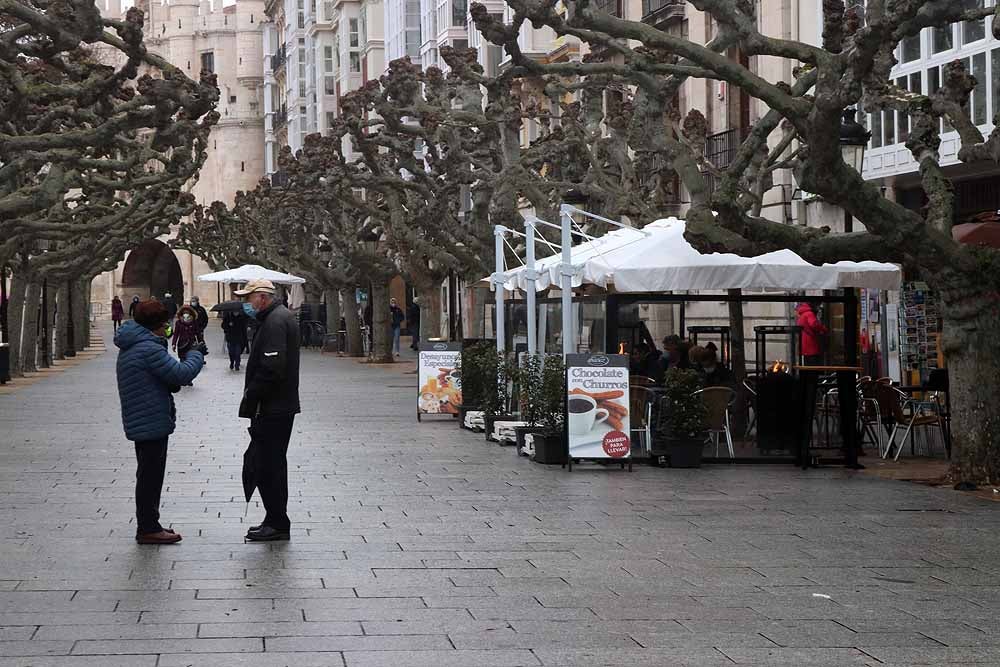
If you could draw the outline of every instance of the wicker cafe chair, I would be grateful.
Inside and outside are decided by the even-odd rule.
[[[653,394],[647,387],[634,385],[629,387],[630,433],[632,443],[631,452],[631,457],[646,458],[650,456],[652,444],[652,404]],[[642,436],[637,440],[636,435]]]
[[[730,411],[736,400],[736,392],[730,387],[717,386],[713,387],[707,387],[694,393],[701,396],[707,409],[706,425],[709,431],[709,442],[714,442],[716,451],[714,456],[718,457],[721,436],[725,436],[730,458],[735,458],[733,442],[730,426]]]
[[[884,442],[883,420],[877,396],[877,383],[870,377],[866,376],[859,379],[857,384],[858,392],[858,423],[863,442],[865,437],[870,438],[873,445],[878,448],[879,456],[884,458],[886,446]]]

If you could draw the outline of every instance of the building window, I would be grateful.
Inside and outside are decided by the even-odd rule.
[[[324,46],[324,73],[329,74],[333,73],[334,69],[334,65],[333,46]]]
[[[361,73],[361,60],[360,53],[353,50],[350,54],[350,71],[353,73]]]
[[[992,87],[992,110],[994,117],[1000,113],[1000,81],[996,80],[1000,77],[1000,47],[992,50],[991,59],[991,63],[993,75],[989,82]]]
[[[324,91],[326,95],[336,95],[336,76],[324,76]]]
[[[467,25],[468,13],[468,5],[467,0],[452,0],[452,27],[464,27]]]
[[[954,26],[950,25],[945,27],[934,28],[932,31],[932,53],[939,53],[950,50],[954,48]]]
[[[454,39],[453,42],[453,48],[457,50],[463,50],[468,48],[468,39]]]
[[[972,98],[970,102],[971,117],[973,122],[977,125],[984,125],[987,121],[987,87],[986,52],[972,55],[970,72],[976,79],[976,85],[972,93]],[[968,61],[966,66],[969,67]]]
[[[365,46],[367,43],[366,15],[364,10],[359,15],[358,23],[359,43],[360,46]]]
[[[969,44],[981,40],[985,38],[985,20],[980,20],[976,21],[964,21],[961,28],[962,32],[962,44]],[[963,0],[966,9],[976,9],[984,7],[984,0]]]
[[[359,39],[359,20],[355,18],[351,18],[349,21],[349,46],[352,48],[358,48],[360,44]]]
[[[872,134],[871,143],[872,148],[878,148],[882,147],[882,113],[877,111],[871,115],[871,123],[870,125]]]
[[[210,51],[201,54],[201,72],[214,73],[214,53]]]
[[[917,60],[921,57],[921,37],[919,33],[917,35],[905,38],[901,44],[901,56],[900,60],[905,63]]]

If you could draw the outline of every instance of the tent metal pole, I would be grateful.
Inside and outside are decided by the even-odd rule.
[[[560,208],[562,257],[561,274],[562,331],[563,345],[563,355],[574,353],[574,334],[572,304],[572,278],[573,272],[571,252],[572,242],[572,216],[573,207],[567,204],[561,204]]]
[[[536,291],[535,250],[535,228],[532,220],[526,218],[524,223],[525,227],[526,249],[526,266],[525,273],[527,284],[526,299],[527,303],[528,355],[535,355],[537,351],[537,308],[536,303],[537,295]]]
[[[507,230],[503,225],[496,225],[494,229],[495,241],[495,262],[496,268],[493,278],[493,284],[495,292],[495,330],[497,338],[496,342],[497,352],[505,352],[505,324],[503,275],[504,267],[504,235]]]

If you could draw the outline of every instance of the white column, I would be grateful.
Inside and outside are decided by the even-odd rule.
[[[572,239],[571,227],[572,219],[569,205],[563,203],[560,208],[562,262],[560,267],[561,279],[562,326],[563,346],[564,355],[575,352],[574,339],[575,334],[572,307],[572,279],[573,271],[571,255]]]
[[[527,282],[527,312],[528,344],[528,355],[534,355],[537,351],[537,325],[535,251],[535,227],[532,219],[525,219],[526,247],[526,265],[525,274]]]
[[[496,267],[493,279],[495,294],[495,331],[497,338],[496,344],[498,352],[504,352],[505,346],[504,288],[502,274],[504,270],[504,235],[507,229],[499,224],[494,227],[495,241],[495,263]]]

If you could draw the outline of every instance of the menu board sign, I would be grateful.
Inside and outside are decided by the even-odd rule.
[[[567,425],[570,459],[626,459],[630,454],[629,385],[628,356],[611,354],[571,354],[566,356],[567,376]]]
[[[429,341],[420,343],[418,366],[418,401],[417,408],[418,414],[444,414],[457,415],[462,402],[461,383],[459,368],[461,356],[462,344],[458,342],[439,342]]]

